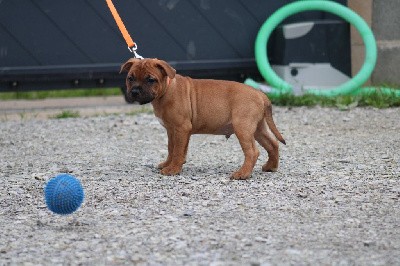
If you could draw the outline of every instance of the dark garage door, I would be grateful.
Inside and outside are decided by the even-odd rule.
[[[118,74],[120,65],[131,56],[121,35],[108,9],[105,1],[97,0],[64,1],[44,0],[35,0],[17,1],[0,1],[0,91],[107,86],[123,86],[123,75]],[[222,78],[240,80],[248,76],[257,76],[258,72],[255,64],[253,48],[256,35],[261,24],[278,8],[293,1],[283,0],[114,0],[115,5],[133,38],[138,44],[140,54],[145,57],[156,57],[170,62],[180,73],[198,77]],[[288,18],[289,22],[332,19],[332,15],[319,12],[307,12]],[[340,0],[341,3],[345,4],[347,0]]]

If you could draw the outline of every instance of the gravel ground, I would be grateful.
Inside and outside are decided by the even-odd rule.
[[[128,115],[124,114],[85,118],[13,121],[0,122],[0,225],[0,264],[66,264],[103,265],[123,264],[158,265],[400,265],[400,109],[379,110],[358,108],[347,111],[324,108],[286,108],[274,107],[274,118],[289,145],[281,147],[281,165],[278,173],[263,173],[260,168],[266,159],[266,152],[262,151],[251,179],[244,181],[232,181],[227,177],[242,163],[243,155],[237,140],[233,135],[227,142],[223,136],[196,135],[192,137],[187,162],[181,175],[172,177],[162,177],[154,167],[167,155],[166,133],[152,114]],[[85,201],[81,208],[70,216],[53,215],[44,205],[43,190],[47,179],[61,172],[70,172],[81,180],[85,190]]]

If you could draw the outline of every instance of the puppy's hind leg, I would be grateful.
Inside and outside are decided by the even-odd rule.
[[[268,129],[265,121],[261,121],[259,124],[255,133],[255,138],[260,145],[267,151],[268,155],[268,160],[262,167],[262,171],[267,172],[275,172],[278,170],[279,162],[279,144],[277,140],[273,137],[271,131],[270,133]]]
[[[233,123],[234,125],[234,131],[238,139],[242,149],[244,153],[245,159],[243,164],[240,169],[232,174],[231,179],[248,179],[251,175],[259,155],[259,152],[256,146],[254,135],[256,126],[247,125],[246,123],[236,123],[238,124]]]

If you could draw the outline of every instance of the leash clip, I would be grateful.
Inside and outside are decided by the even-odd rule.
[[[137,44],[135,42],[133,47],[130,47],[128,46],[129,51],[133,53],[134,54],[134,58],[141,59],[145,59],[136,52],[137,48]]]

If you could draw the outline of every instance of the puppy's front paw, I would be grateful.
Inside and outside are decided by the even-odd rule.
[[[160,162],[162,163],[158,164],[157,168],[160,169],[162,169],[168,166],[169,162],[167,161],[163,161],[165,162]]]
[[[240,180],[245,180],[249,178],[250,178],[251,174],[251,171],[250,173],[246,173],[242,171],[238,170],[240,171],[235,172],[231,175],[231,179]]]
[[[161,170],[161,174],[164,175],[170,176],[171,175],[176,175],[180,173],[181,171],[181,167],[173,166],[168,166],[166,167]]]

